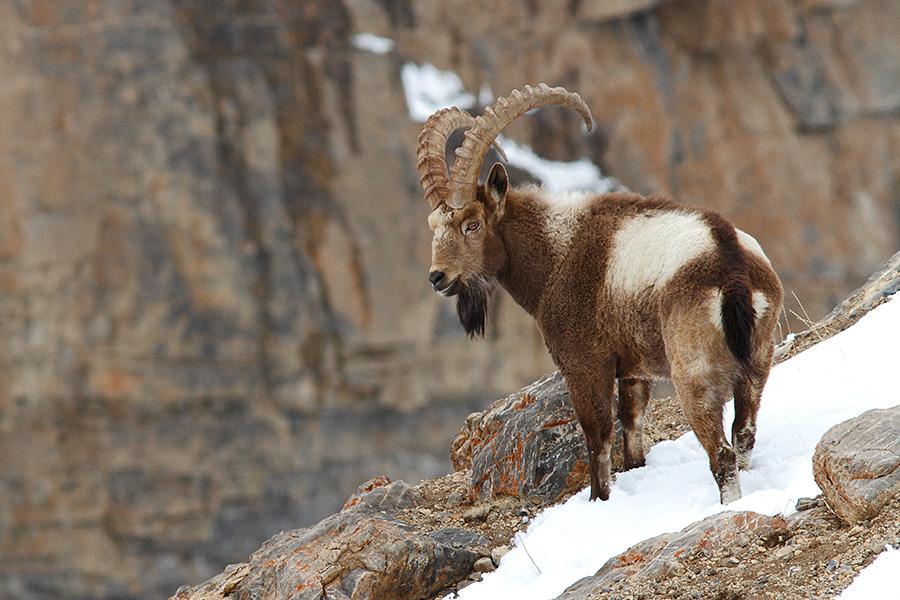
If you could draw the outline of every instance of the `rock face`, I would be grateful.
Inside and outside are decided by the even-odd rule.
[[[0,598],[164,598],[185,582],[200,582],[248,555],[270,536],[331,515],[357,484],[380,472],[415,480],[447,472],[446,446],[467,414],[548,370],[551,364],[528,317],[501,299],[493,309],[490,336],[473,344],[457,324],[452,303],[438,301],[426,282],[431,238],[414,168],[418,124],[409,118],[394,58],[354,49],[349,36],[366,22],[339,1],[325,0],[199,3],[152,0],[107,3],[38,0],[0,3],[0,557]],[[389,13],[373,5],[384,23]]]
[[[276,600],[289,597],[295,600],[340,600],[361,599],[408,600],[428,598],[467,575],[480,555],[471,549],[487,543],[466,530],[445,529],[424,535],[397,518],[397,510],[416,505],[414,494],[404,482],[395,482],[362,495],[354,506],[322,521],[311,528],[284,532],[267,541],[245,564],[231,565],[221,574],[198,586],[180,588],[171,600],[218,600],[226,598],[253,598],[259,600]]]
[[[872,410],[829,429],[817,445],[813,459],[813,470],[816,481],[821,489],[828,505],[839,517],[852,524],[875,516],[887,502],[900,493],[900,406],[887,409]]]
[[[854,2],[592,0],[502,3],[489,11],[472,0],[250,0],[209,4],[155,0],[113,2],[34,0],[0,3],[0,557],[0,595],[21,598],[160,598],[185,581],[201,581],[252,552],[268,535],[330,515],[357,484],[377,472],[414,479],[446,471],[445,447],[464,415],[551,369],[532,321],[500,294],[494,301],[487,340],[472,344],[455,323],[452,304],[435,299],[425,283],[430,239],[413,163],[416,135],[398,74],[406,61],[457,71],[470,92],[485,86],[499,93],[538,79],[579,90],[593,109],[599,128],[585,139],[574,116],[547,109],[511,128],[510,135],[551,159],[586,156],[635,190],[661,192],[720,210],[760,240],[813,319],[822,314],[897,245],[896,199],[900,157],[900,40],[894,30],[900,6],[889,0]],[[353,46],[352,34],[363,31],[390,37],[395,49],[380,55]]]
[[[682,563],[698,553],[703,552],[715,554],[733,547],[740,536],[745,539],[744,544],[777,535],[787,530],[789,524],[781,517],[771,517],[752,512],[728,512],[717,514],[695,523],[678,532],[662,535],[643,541],[609,560],[595,575],[583,579],[570,586],[557,600],[581,600],[595,597],[597,593],[615,583],[627,578],[630,584],[645,580],[664,580],[668,575],[684,570]]]
[[[567,492],[583,487],[588,475],[588,454],[584,438],[562,377],[557,371],[505,398],[495,401],[484,411],[471,414],[453,442],[451,450],[451,461],[455,470],[471,469],[471,493],[476,498],[496,498],[501,496],[536,497],[544,503],[554,502]],[[613,451],[613,469],[622,468],[621,430],[618,434]]]

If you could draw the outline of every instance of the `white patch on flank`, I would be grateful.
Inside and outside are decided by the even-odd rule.
[[[578,218],[590,201],[596,194],[592,192],[574,191],[555,193],[539,188],[538,190],[547,207],[547,220],[546,225],[547,233],[552,242],[557,256],[566,256],[569,244],[578,224]]]
[[[768,258],[763,251],[762,248],[758,242],[754,237],[739,229],[736,229],[736,231],[739,243],[743,249],[755,255],[764,260],[767,264],[771,264]]]
[[[768,307],[769,303],[765,295],[761,291],[757,290],[752,292],[752,303],[756,318],[757,319],[761,318],[765,311]]]
[[[700,215],[677,212],[660,212],[650,216],[640,215],[627,220],[614,236],[607,274],[607,285],[615,292],[631,295],[638,294],[650,288],[658,291],[688,262],[716,248],[709,228]]]

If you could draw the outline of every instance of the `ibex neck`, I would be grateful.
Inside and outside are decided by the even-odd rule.
[[[547,228],[547,208],[543,200],[531,191],[510,190],[507,197],[504,215],[498,226],[507,254],[507,265],[498,275],[500,282],[518,304],[531,314],[535,313],[548,284],[556,269],[556,257]]]

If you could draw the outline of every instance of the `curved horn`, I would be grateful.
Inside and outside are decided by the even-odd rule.
[[[462,127],[471,128],[475,122],[475,117],[455,106],[438,110],[427,119],[418,138],[416,168],[420,175],[420,183],[425,192],[425,198],[433,209],[446,201],[450,193],[450,189],[445,158],[447,140],[453,132]],[[503,160],[507,162],[507,157],[500,146],[494,142],[494,148]]]
[[[475,119],[474,125],[466,132],[464,142],[456,151],[457,158],[455,163],[451,194],[447,204],[453,208],[461,208],[475,197],[478,177],[485,154],[497,135],[512,122],[527,111],[550,105],[558,105],[575,110],[581,115],[589,132],[593,128],[593,121],[590,110],[580,96],[561,87],[551,88],[542,82],[535,88],[527,85],[521,90],[515,90],[509,95],[499,99],[491,106],[485,109],[484,114]]]
[[[453,132],[462,127],[471,128],[475,121],[474,117],[468,113],[456,107],[452,107],[439,110],[430,116],[426,121],[418,138],[416,167],[420,177],[420,183],[425,192],[425,198],[433,209],[446,201],[449,196],[450,190],[445,157],[447,140]]]

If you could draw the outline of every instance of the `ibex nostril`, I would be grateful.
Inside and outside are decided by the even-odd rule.
[[[432,286],[437,286],[437,284],[443,280],[445,276],[444,272],[440,271],[430,271],[428,279]]]

